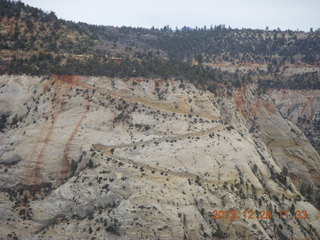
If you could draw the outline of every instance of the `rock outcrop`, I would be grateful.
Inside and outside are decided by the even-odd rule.
[[[31,77],[2,75],[0,79],[0,102],[3,127],[0,137],[0,224],[1,230],[0,239],[91,239],[215,239],[219,238],[236,239],[318,239],[320,235],[319,211],[299,193],[302,182],[308,183],[316,193],[320,175],[320,156],[299,128],[298,117],[302,115],[299,108],[284,114],[294,103],[287,97],[281,99],[278,92],[258,95],[255,85],[247,85],[229,95],[222,90],[217,94],[200,90],[190,83],[173,80],[152,80],[140,78],[123,79],[71,76]],[[232,212],[238,216],[232,220],[230,216],[213,220],[215,210]],[[263,219],[264,211],[272,211],[272,219]],[[317,105],[307,109],[319,117]],[[307,211],[308,217],[300,220],[301,211]],[[244,216],[244,211],[251,211],[255,218]],[[280,216],[280,212],[290,212],[288,219]]]
[[[316,150],[320,153],[320,138],[319,134],[320,126],[320,96],[319,98],[320,90],[274,90],[270,91],[270,95],[282,116],[296,124],[302,130]]]

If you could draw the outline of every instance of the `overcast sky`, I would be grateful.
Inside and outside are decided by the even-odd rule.
[[[235,28],[257,28],[264,29],[267,25],[271,30],[279,27],[283,30],[290,29],[294,30],[298,29],[308,31],[311,27],[315,29],[320,28],[320,0],[212,0],[22,0],[27,4],[49,11],[55,12],[58,17],[68,20],[87,22],[92,24],[121,26],[162,27],[169,24],[172,28],[186,26],[193,27],[198,26],[200,27],[205,26],[224,24]]]

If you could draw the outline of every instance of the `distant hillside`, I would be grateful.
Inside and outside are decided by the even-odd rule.
[[[263,79],[270,80],[263,83],[263,87],[288,87],[284,82],[288,77],[282,77],[280,82],[274,76],[281,74],[280,69],[287,65],[305,67],[320,66],[320,32],[304,32],[275,30],[271,31],[244,29],[243,30],[226,28],[222,25],[209,28],[185,28],[173,30],[166,26],[161,29],[151,29],[124,27],[99,26],[62,20],[57,18],[53,12],[46,13],[39,9],[28,6],[20,2],[0,0],[0,73],[25,73],[33,75],[41,75],[50,73],[88,75],[116,77],[160,77],[164,78],[173,77],[195,81],[202,85],[217,85],[218,81],[225,84],[231,81],[233,86],[240,86],[242,82],[258,79],[263,75],[268,74]],[[241,72],[232,75],[205,66],[218,63],[228,63],[232,65],[251,64],[262,64],[266,66],[266,70],[263,74],[259,71]],[[318,77],[303,72],[292,78],[297,80],[292,86],[297,89],[306,88],[317,88],[319,81]],[[304,85],[305,80],[310,84]]]

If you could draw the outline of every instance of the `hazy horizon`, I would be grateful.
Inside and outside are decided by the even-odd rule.
[[[196,2],[189,0],[180,0],[172,1],[164,0],[160,3],[154,0],[138,0],[133,2],[128,0],[108,1],[94,0],[90,1],[62,0],[49,1],[33,0],[23,0],[23,2],[31,6],[40,8],[48,12],[53,11],[60,18],[77,22],[84,22],[90,24],[116,26],[126,26],[150,28],[153,26],[158,28],[168,25],[172,28],[186,26],[190,28],[224,24],[226,27],[239,28],[264,29],[268,26],[270,30],[279,28],[282,30],[296,30],[309,31],[311,27],[315,30],[320,28],[320,14],[317,13],[320,8],[320,1],[314,0],[301,1],[297,0],[273,0],[266,2],[250,0],[241,1],[231,0],[227,2],[200,0]]]

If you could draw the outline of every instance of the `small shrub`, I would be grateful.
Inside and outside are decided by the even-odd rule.
[[[93,168],[93,162],[91,158],[88,163],[88,167],[91,168]]]

